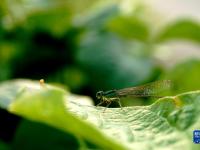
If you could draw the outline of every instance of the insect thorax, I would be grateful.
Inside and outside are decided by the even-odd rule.
[[[116,91],[117,90],[109,90],[111,91],[107,91],[103,93],[103,96],[106,98],[113,98],[117,96]]]

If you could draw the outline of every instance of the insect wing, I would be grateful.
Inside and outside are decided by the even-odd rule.
[[[128,88],[121,89],[116,91],[117,95],[120,97],[132,96],[137,97],[161,97],[163,96],[159,96],[159,94],[166,90],[170,89],[171,85],[171,81],[169,80],[162,80],[154,82],[139,86]]]

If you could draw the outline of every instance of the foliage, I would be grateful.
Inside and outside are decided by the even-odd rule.
[[[200,25],[195,22],[196,21],[185,20],[181,20],[167,26],[160,34],[158,38],[159,41],[163,41],[175,39],[186,39],[199,43],[200,41],[200,32],[199,34],[200,29]]]
[[[41,1],[27,0],[3,0],[0,4],[0,82],[0,107],[10,113],[19,116],[18,121],[12,124],[16,130],[13,134],[7,133],[11,137],[8,141],[1,136],[1,131],[6,129],[0,126],[0,149],[66,149],[66,146],[70,149],[120,149],[133,148],[137,149],[138,145],[142,145],[139,149],[181,149],[198,149],[197,145],[191,143],[192,130],[200,128],[198,124],[199,119],[197,106],[200,86],[200,72],[199,59],[188,59],[173,65],[171,68],[167,68],[168,61],[158,61],[156,55],[157,48],[170,42],[185,41],[199,46],[200,39],[199,20],[184,17],[171,21],[165,21],[165,17],[153,10],[145,1],[122,1],[114,0],[104,1],[98,0],[94,1],[90,0],[72,2],[68,0],[45,0]],[[123,106],[134,105],[152,105],[135,107],[125,107],[122,112],[119,108],[107,109],[104,114],[101,107],[97,108],[90,104],[98,103],[95,97],[95,93],[100,90],[118,89],[154,81],[160,79],[170,79],[173,84],[170,95],[178,96],[159,99],[154,103],[148,99],[127,99],[122,102]],[[37,80],[44,78],[47,83],[51,83],[55,86],[46,85],[44,87],[32,81],[32,79]],[[0,122],[11,124],[12,115],[5,119],[0,110]],[[166,47],[166,51],[161,54],[166,57],[170,48]],[[11,81],[17,78],[25,78],[31,81],[25,80]],[[78,96],[78,94],[91,96]],[[56,88],[55,85],[63,88]],[[4,80],[12,80],[7,82]]]
[[[1,105],[9,111],[13,113],[21,116],[30,120],[46,124],[54,127],[69,134],[68,136],[53,129],[47,128],[43,125],[27,122],[23,122],[17,132],[14,146],[18,147],[23,140],[24,137],[31,137],[36,142],[41,140],[33,138],[37,135],[39,130],[45,133],[50,133],[48,137],[41,137],[42,143],[37,142],[43,147],[56,146],[56,141],[62,138],[62,142],[66,141],[65,145],[66,147],[73,146],[72,143],[76,144],[78,138],[84,141],[86,140],[92,143],[96,148],[100,147],[104,149],[150,149],[165,149],[166,145],[170,149],[199,149],[199,146],[191,143],[192,135],[192,131],[195,129],[200,128],[199,123],[200,119],[198,115],[197,115],[200,111],[198,107],[199,103],[200,91],[195,91],[186,93],[172,97],[166,97],[158,100],[150,106],[141,106],[118,108],[108,108],[98,107],[80,104],[72,99],[70,93],[61,89],[47,85],[40,86],[39,83],[23,80],[19,81],[14,81],[7,83],[0,84],[0,92],[2,93],[0,99]],[[25,148],[30,148],[31,140],[26,140]],[[31,127],[33,131],[29,136],[27,130],[30,130]],[[52,141],[51,145],[49,145],[44,141]],[[64,145],[60,145],[64,150]],[[78,146],[82,146],[80,142]]]
[[[195,59],[191,59],[186,61],[176,65],[176,66],[169,71],[165,73],[163,73],[162,78],[164,78],[171,79],[173,82],[172,90],[171,90],[173,94],[182,93],[188,91],[197,90],[199,89],[200,81],[199,76],[200,68],[200,64],[199,60]],[[188,70],[187,71],[187,72],[184,71]],[[186,75],[183,75],[184,74]]]

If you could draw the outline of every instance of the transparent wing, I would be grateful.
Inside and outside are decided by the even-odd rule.
[[[121,89],[116,91],[117,95],[120,97],[132,96],[137,97],[162,97],[162,96],[158,94],[160,94],[164,91],[168,90],[169,88],[170,90],[171,85],[171,81],[169,80],[162,80],[154,82],[139,86],[128,88]]]

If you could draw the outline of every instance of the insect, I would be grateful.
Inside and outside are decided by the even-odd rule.
[[[170,88],[171,86],[171,81],[169,80],[159,80],[161,81],[157,81],[143,85],[139,86],[126,88],[117,90],[101,91],[97,92],[96,95],[97,99],[101,100],[100,101],[100,102],[97,106],[101,105],[101,104],[105,103],[108,105],[105,107],[109,107],[110,104],[115,101],[116,103],[117,101],[119,105],[122,109],[122,106],[120,102],[120,98],[127,97],[155,97],[159,98],[164,96],[158,95],[158,94],[164,90],[166,90]]]

